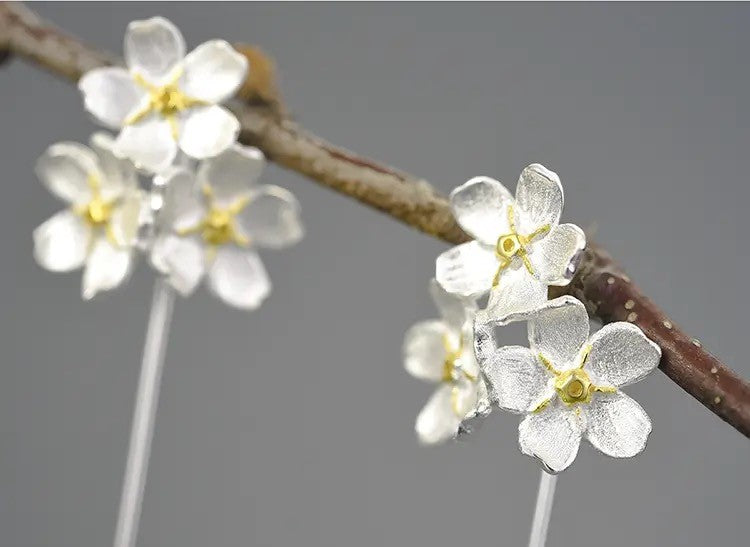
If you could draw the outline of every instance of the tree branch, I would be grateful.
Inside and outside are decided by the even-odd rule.
[[[240,142],[259,147],[271,161],[302,174],[323,185],[354,198],[428,234],[453,244],[466,242],[469,238],[454,221],[447,199],[435,191],[427,182],[330,144],[306,131],[279,113],[278,106],[242,103],[232,106],[242,125]],[[591,314],[605,321],[629,321],[635,323],[662,348],[661,370],[676,383],[718,416],[746,436],[750,438],[750,385],[701,347],[700,343],[683,332],[639,290],[605,251],[591,242],[584,254],[578,272],[569,286],[551,291],[552,297],[568,292],[583,301]],[[1,3],[0,8],[0,62],[4,53],[18,56],[74,83],[89,69],[119,62],[116,58],[92,48],[41,20],[27,8],[17,3]]]

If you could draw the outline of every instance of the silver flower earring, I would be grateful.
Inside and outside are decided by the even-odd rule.
[[[414,377],[438,384],[437,389],[419,414],[415,426],[419,440],[425,444],[437,444],[456,437],[463,423],[477,416],[489,414],[489,404],[486,388],[474,355],[474,316],[477,308],[473,300],[449,294],[442,289],[436,281],[432,279],[429,290],[442,318],[419,322],[411,327],[405,336],[403,352],[405,369]]]
[[[479,317],[476,326],[476,355],[488,383],[491,401],[502,409],[526,415],[519,426],[519,445],[523,453],[537,458],[549,473],[560,473],[575,460],[581,439],[585,438],[598,450],[612,457],[622,458],[635,456],[643,450],[651,430],[651,421],[639,404],[619,389],[640,380],[656,368],[661,356],[661,349],[646,337],[638,327],[630,323],[620,322],[607,324],[589,338],[589,319],[584,305],[574,297],[564,296],[550,301],[536,311],[509,316],[504,322],[527,321],[529,347],[514,346],[496,347],[494,335],[495,322]]]
[[[568,284],[575,269],[576,257],[585,246],[585,237],[582,230],[574,224],[559,224],[563,206],[563,190],[558,175],[538,164],[532,164],[523,170],[518,183],[515,200],[502,183],[487,177],[477,177],[456,188],[450,195],[451,205],[457,221],[475,240],[452,248],[438,257],[436,263],[436,278],[446,291],[464,296],[480,296],[490,291],[488,307],[494,315],[506,315],[514,312],[533,309],[547,301],[547,287],[551,285],[563,286]]]

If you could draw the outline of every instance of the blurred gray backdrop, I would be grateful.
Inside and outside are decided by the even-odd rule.
[[[329,140],[428,179],[445,192],[473,176],[487,173],[512,187],[524,165],[539,161],[560,174],[568,197],[563,217],[591,230],[659,304],[709,349],[748,378],[748,140],[750,136],[748,5],[530,4],[34,4],[39,13],[92,43],[119,53],[126,23],[157,14],[168,16],[183,30],[190,47],[215,37],[261,44],[278,62],[284,96],[301,124]],[[309,236],[296,249],[263,254],[276,290],[259,312],[248,315],[227,308],[204,292],[177,302],[138,547],[522,546],[526,543],[539,472],[535,463],[517,451],[517,417],[496,412],[469,442],[431,449],[418,446],[412,430],[415,416],[433,389],[406,375],[401,366],[401,336],[413,322],[436,315],[426,289],[435,258],[445,245],[290,172],[269,165],[262,180],[288,186],[300,199]],[[86,140],[93,130],[75,88],[19,61],[0,69],[2,197],[0,201],[2,327],[0,331],[0,545],[12,547],[101,547],[111,544],[153,276],[143,262],[129,286],[89,303],[79,300],[80,275],[45,273],[32,260],[31,230],[61,207],[33,176],[33,163],[46,146],[58,140]],[[649,412],[655,427],[646,452],[635,460],[612,461],[585,445],[573,467],[561,476],[551,522],[549,546],[747,546],[750,535],[748,441],[658,373],[628,390]]]

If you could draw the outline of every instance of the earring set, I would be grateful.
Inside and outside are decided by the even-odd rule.
[[[471,430],[472,420],[486,416],[493,406],[524,416],[519,426],[519,446],[522,452],[537,459],[545,471],[556,475],[574,462],[582,437],[600,451],[616,458],[632,457],[641,452],[651,431],[651,421],[641,406],[619,389],[640,380],[658,366],[662,351],[637,326],[626,322],[611,323],[589,336],[589,318],[583,303],[569,295],[547,300],[548,286],[565,286],[570,282],[585,244],[585,234],[574,224],[559,224],[564,198],[558,175],[535,163],[522,171],[514,198],[500,182],[486,177],[473,178],[452,192],[449,199],[457,222],[474,239],[447,251],[436,259],[436,278],[429,287],[442,319],[417,323],[407,332],[404,344],[404,366],[412,376],[441,384],[418,416],[415,429],[421,443],[438,444]],[[528,326],[528,346],[497,346],[495,328],[522,321]],[[476,299],[488,295],[486,308],[479,312]]]
[[[127,68],[109,67],[91,70],[78,81],[86,109],[100,124],[120,132],[115,138],[103,132],[92,135],[90,148],[70,141],[51,145],[37,162],[37,175],[54,195],[70,206],[34,230],[34,257],[44,269],[61,272],[84,268],[82,294],[84,300],[124,284],[132,270],[138,250],[147,252],[153,267],[182,295],[189,296],[204,277],[210,290],[228,305],[249,310],[257,308],[271,291],[271,282],[255,248],[283,248],[297,243],[303,235],[298,202],[290,192],[277,186],[256,184],[265,162],[259,149],[238,145],[239,121],[222,103],[231,98],[245,80],[249,62],[222,39],[206,42],[187,54],[183,35],[168,19],[156,17],[129,24],[123,45]],[[139,174],[145,174],[152,180],[148,193],[139,188]]]

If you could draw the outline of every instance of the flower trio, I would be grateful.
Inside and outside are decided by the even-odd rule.
[[[620,458],[635,456],[643,450],[652,427],[648,416],[638,404],[620,389],[643,378],[659,364],[661,349],[630,322],[610,323],[590,336],[588,315],[583,303],[570,296],[547,300],[548,286],[567,286],[574,273],[578,257],[585,247],[585,234],[574,224],[559,224],[563,203],[563,191],[558,175],[535,163],[522,171],[514,198],[500,182],[486,177],[475,177],[453,191],[449,197],[456,220],[473,239],[442,254],[436,259],[436,279],[431,282],[431,293],[442,319],[419,322],[408,331],[404,343],[405,369],[415,377],[437,383],[438,387],[417,418],[415,428],[420,441],[427,444],[441,443],[469,431],[473,420],[488,415],[492,405],[523,416],[519,426],[519,447],[523,453],[538,459],[544,470],[555,475],[574,462],[582,437],[605,455]],[[525,320],[528,328],[528,346],[497,346],[495,328]],[[487,307],[479,312],[476,299],[487,295]]]
[[[37,177],[67,206],[34,231],[34,256],[48,270],[62,272],[83,268],[82,297],[87,299],[125,283],[139,253],[146,252],[152,265],[181,295],[190,295],[204,278],[208,289],[228,305],[248,310],[257,308],[270,293],[271,283],[255,248],[282,248],[298,242],[303,234],[297,200],[282,187],[256,184],[265,160],[258,149],[237,145],[240,123],[221,103],[231,98],[246,78],[247,59],[222,40],[208,41],[187,54],[183,37],[171,21],[158,17],[129,24],[123,48],[127,69],[116,67],[93,69],[78,82],[86,109],[99,123],[118,134],[94,133],[88,146],[70,142],[54,143],[37,162]],[[473,239],[438,256],[430,291],[442,318],[418,323],[409,330],[404,341],[404,366],[412,376],[438,384],[436,390],[416,419],[416,433],[424,444],[439,444],[471,430],[472,421],[488,415],[492,405],[524,416],[519,427],[520,451],[538,459],[546,472],[559,473],[574,462],[582,437],[603,453],[618,458],[634,456],[644,449],[652,424],[642,408],[620,390],[651,372],[659,362],[661,350],[631,323],[611,323],[590,336],[586,307],[572,296],[547,299],[548,287],[568,285],[586,240],[579,226],[559,223],[564,194],[558,175],[535,163],[522,171],[514,197],[500,182],[483,176],[471,179],[450,194],[455,219]],[[520,320],[528,324],[528,346],[497,346],[495,329]],[[138,185],[141,175],[152,179],[148,192]],[[487,296],[486,308],[480,311],[476,300]]]
[[[50,146],[37,163],[37,175],[49,190],[68,206],[34,230],[34,254],[38,264],[51,271],[65,272],[83,267],[82,296],[87,299],[125,283],[140,251],[148,254],[152,266],[181,294],[190,295],[204,277],[208,288],[226,304],[248,310],[257,308],[270,293],[271,283],[255,248],[282,248],[298,242],[303,235],[298,203],[292,194],[280,187],[256,184],[265,160],[259,150],[237,144],[239,121],[221,103],[232,97],[243,82],[248,69],[247,59],[222,40],[210,40],[188,53],[180,31],[166,19],[158,17],[129,24],[124,41],[126,68],[110,67],[91,70],[78,81],[86,110],[103,126],[118,133],[114,136],[105,132],[94,133],[88,146],[67,141]],[[152,178],[148,193],[139,187],[139,175]]]

